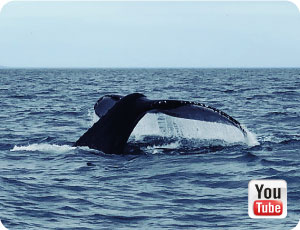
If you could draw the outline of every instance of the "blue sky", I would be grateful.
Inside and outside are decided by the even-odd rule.
[[[15,67],[162,67],[300,67],[300,14],[296,6],[288,2],[85,2],[13,2],[6,5],[0,13],[0,65]]]

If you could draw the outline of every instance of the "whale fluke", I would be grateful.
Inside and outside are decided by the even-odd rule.
[[[96,149],[109,154],[122,154],[123,152],[129,137],[134,128],[143,116],[147,113],[163,113],[170,116],[182,118],[202,121],[223,123],[228,125],[232,125],[236,127],[242,132],[244,136],[248,136],[246,132],[242,127],[239,122],[227,114],[217,109],[201,103],[175,100],[148,100],[143,94],[135,93],[124,97],[117,95],[107,95],[100,98],[97,102],[94,107],[96,113],[100,119],[82,136],[76,141],[75,146],[88,146],[89,148]]]

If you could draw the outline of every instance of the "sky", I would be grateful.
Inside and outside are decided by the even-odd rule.
[[[11,2],[4,6],[0,14],[0,66],[19,67],[41,67],[96,68],[115,67],[120,68],[143,67],[185,67],[204,68],[223,67],[227,68],[236,67],[300,67],[300,13],[296,6],[289,2]]]

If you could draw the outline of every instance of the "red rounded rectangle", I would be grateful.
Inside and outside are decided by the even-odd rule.
[[[282,201],[278,200],[256,200],[253,205],[253,211],[255,215],[260,216],[280,216],[283,212],[283,206]]]

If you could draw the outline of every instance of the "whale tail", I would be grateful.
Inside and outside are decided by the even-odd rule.
[[[106,95],[98,100],[94,107],[96,113],[100,119],[82,136],[76,141],[75,146],[87,146],[90,148],[99,150],[105,153],[113,154],[122,154],[129,137],[134,128],[143,116],[147,113],[163,113],[170,116],[181,118],[204,121],[222,123],[235,126],[242,132],[246,138],[247,134],[239,122],[227,114],[217,109],[204,104],[186,101],[172,100],[149,100],[143,94],[135,93],[124,97],[117,95]]]

